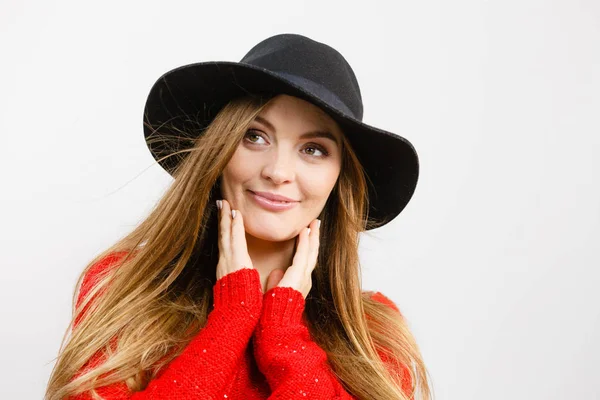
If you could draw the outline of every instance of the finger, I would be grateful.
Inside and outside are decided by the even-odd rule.
[[[271,288],[276,287],[283,277],[284,275],[284,271],[280,269],[274,269],[269,275],[267,281],[267,287],[266,291],[270,290]]]
[[[316,219],[310,224],[311,231],[309,235],[309,248],[308,252],[307,261],[309,267],[311,271],[315,268],[318,257],[319,246],[320,240],[319,241],[320,235],[320,220]]]
[[[235,210],[235,217],[232,218],[231,237],[231,245],[233,258],[237,264],[235,268],[240,268],[243,266],[247,268],[251,268],[251,261],[249,260],[243,216],[240,210]]]
[[[221,233],[222,229],[221,228],[221,217],[222,201],[220,200],[216,200],[216,204],[217,208],[216,210],[217,220],[217,228],[218,238],[217,242],[218,244],[219,254],[222,254],[223,250],[221,242],[222,242]]]
[[[222,202],[222,207],[220,211],[219,230],[219,236],[220,250],[222,255],[228,256],[231,252],[231,215],[229,203],[223,199]]]
[[[296,268],[306,269],[308,253],[308,234],[309,236],[308,228],[303,228],[298,236],[298,243],[297,248],[292,261],[292,266]]]

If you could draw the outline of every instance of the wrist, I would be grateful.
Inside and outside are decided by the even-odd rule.
[[[234,309],[238,308],[245,309],[255,313],[258,318],[263,301],[263,297],[259,274],[257,270],[253,268],[244,268],[227,274],[218,280],[213,287],[214,309]]]
[[[301,292],[290,287],[274,287],[265,293],[263,299],[262,311],[259,325],[264,326],[273,326],[282,327],[297,324],[301,324],[305,305],[305,300]]]

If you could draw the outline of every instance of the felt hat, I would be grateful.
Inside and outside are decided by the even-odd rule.
[[[198,134],[197,122],[207,127],[220,109],[230,100],[240,95],[261,93],[286,94],[303,99],[319,107],[337,122],[351,144],[367,175],[369,203],[369,218],[376,220],[380,227],[396,217],[405,207],[414,193],[419,173],[419,163],[417,154],[412,144],[406,139],[398,135],[363,123],[363,105],[359,86],[355,74],[347,61],[338,51],[327,45],[298,34],[278,34],[262,41],[250,49],[240,62],[222,61],[207,61],[185,65],[166,72],[153,85],[147,98],[144,111],[144,133],[148,147],[154,157],[166,171],[172,174],[183,157],[164,157],[188,147],[193,141],[181,139],[182,133]],[[172,139],[159,141],[152,136],[155,131]],[[194,130],[190,124],[189,116],[193,116]]]

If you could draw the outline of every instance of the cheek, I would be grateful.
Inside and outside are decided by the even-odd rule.
[[[246,154],[238,148],[225,168],[223,172],[223,183],[225,187],[229,187],[234,184],[238,184],[247,181],[253,174],[252,165],[256,165],[244,155]]]
[[[314,172],[307,176],[303,184],[306,197],[311,199],[311,205],[317,205],[321,206],[324,205],[335,185],[339,174],[339,168],[330,168],[318,172],[318,179],[314,179]]]

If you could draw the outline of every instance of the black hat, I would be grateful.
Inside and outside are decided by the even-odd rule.
[[[327,45],[298,34],[280,34],[268,38],[255,45],[239,62],[219,61],[202,62],[181,66],[162,75],[151,88],[144,110],[144,132],[147,144],[154,157],[168,173],[172,174],[182,158],[176,156],[163,158],[190,145],[191,141],[183,141],[175,139],[184,132],[191,132],[188,116],[193,115],[195,124],[199,122],[206,127],[222,107],[230,100],[243,94],[256,93],[286,94],[300,98],[318,106],[337,122],[354,149],[367,175],[370,208],[368,217],[377,221],[382,226],[396,217],[405,207],[415,191],[419,170],[418,156],[412,144],[405,138],[363,123],[363,104],[357,79],[349,64],[339,52]],[[162,134],[174,138],[170,141],[158,141],[151,136],[156,128]],[[199,134],[197,128],[191,134]]]

